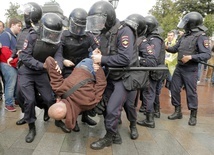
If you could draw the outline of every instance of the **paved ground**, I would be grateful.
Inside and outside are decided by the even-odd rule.
[[[214,88],[204,81],[202,81],[198,88],[199,100],[198,121],[197,126],[193,127],[188,125],[189,111],[187,110],[184,91],[182,93],[182,110],[184,114],[183,119],[171,121],[167,119],[167,116],[173,112],[174,110],[170,102],[170,98],[168,94],[168,90],[165,88],[162,89],[161,100],[161,119],[155,119],[156,126],[154,129],[137,126],[139,133],[139,137],[136,141],[129,138],[129,124],[123,111],[122,117],[123,124],[119,126],[119,130],[121,134],[123,142],[121,145],[113,145],[100,151],[97,151],[90,149],[90,143],[99,138],[104,136],[105,132],[103,122],[103,118],[98,116],[94,118],[98,123],[98,125],[94,127],[90,127],[84,124],[79,120],[81,131],[78,133],[73,132],[68,134],[63,133],[60,128],[56,127],[52,119],[47,122],[43,122],[43,111],[38,109],[37,110],[37,122],[36,120],[37,134],[35,140],[31,143],[25,143],[25,137],[28,132],[28,128],[27,125],[18,126],[14,123],[23,116],[19,108],[17,106],[17,112],[7,112],[4,108],[4,103],[0,101],[0,155],[214,155]],[[144,115],[138,112],[138,120],[145,119]]]

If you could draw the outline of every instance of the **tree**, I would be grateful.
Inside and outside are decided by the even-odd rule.
[[[9,9],[6,9],[6,11],[5,15],[7,19],[8,22],[8,19],[12,18],[16,18],[22,21],[23,21],[23,17],[24,19],[23,15],[18,15],[17,10],[20,6],[18,3],[14,3],[10,2],[10,4]]]
[[[182,18],[186,13],[194,11],[201,13],[204,18],[204,25],[208,28],[207,35],[211,37],[214,31],[214,1],[212,0],[164,0],[157,0],[156,5],[150,10],[150,14],[154,15],[157,19],[158,20],[160,25],[164,30],[165,32],[161,35],[166,37],[166,33],[171,30],[177,28],[177,25],[179,21],[179,18]]]

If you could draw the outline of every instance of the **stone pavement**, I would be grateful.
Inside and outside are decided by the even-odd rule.
[[[37,109],[37,117],[36,126],[37,134],[35,140],[31,143],[25,143],[25,137],[28,132],[28,126],[26,125],[18,126],[14,123],[23,116],[18,106],[16,112],[9,112],[4,109],[4,103],[0,101],[0,155],[214,155],[214,88],[204,81],[202,81],[198,86],[199,101],[198,120],[197,125],[193,127],[188,125],[189,113],[187,109],[184,89],[182,92],[182,103],[183,119],[179,120],[168,120],[167,116],[175,110],[171,105],[167,89],[163,87],[161,95],[161,118],[155,120],[156,126],[154,129],[138,126],[139,136],[138,140],[131,140],[129,137],[129,123],[126,118],[125,111],[122,112],[122,125],[119,126],[119,130],[122,137],[123,142],[121,145],[115,144],[110,147],[97,151],[90,149],[90,143],[104,136],[105,132],[103,123],[103,119],[100,115],[94,118],[98,123],[98,125],[94,127],[90,127],[82,123],[79,116],[79,124],[81,131],[77,133],[73,132],[67,134],[62,132],[60,128],[56,127],[52,118],[47,122],[43,122],[43,110]],[[138,120],[145,119],[145,117],[142,113],[138,113]],[[137,110],[139,109],[139,103]]]

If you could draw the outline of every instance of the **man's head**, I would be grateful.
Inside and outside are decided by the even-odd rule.
[[[54,119],[57,120],[61,120],[65,118],[66,116],[67,110],[66,106],[64,102],[60,101],[61,102],[58,102],[54,104],[49,108],[48,113],[49,117]]]
[[[4,30],[4,24],[1,20],[0,23],[0,35]]]
[[[167,34],[167,41],[170,42],[174,39],[175,35],[174,31],[169,31]]]
[[[22,26],[22,22],[19,20],[15,18],[13,18],[9,20],[9,27],[13,33],[13,34],[17,35],[21,30]]]

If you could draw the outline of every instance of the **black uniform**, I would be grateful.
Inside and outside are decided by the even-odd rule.
[[[48,107],[54,103],[55,101],[54,95],[51,87],[50,84],[48,75],[46,71],[43,67],[43,63],[47,56],[51,56],[55,57],[56,60],[60,60],[62,56],[59,49],[59,45],[55,45],[46,43],[40,40],[39,35],[34,29],[31,29],[31,30],[24,43],[22,52],[20,55],[20,59],[23,64],[22,64],[18,70],[18,86],[24,98],[24,118],[27,123],[31,123],[35,122],[36,118],[35,113],[35,107],[36,103],[35,94],[35,88],[37,89],[47,107]]]
[[[172,47],[168,47],[167,51],[173,53],[178,52],[178,63],[174,72],[171,83],[171,87],[170,88],[172,97],[171,98],[172,105],[176,107],[181,105],[181,99],[180,95],[181,89],[184,85],[186,92],[188,108],[191,110],[192,109],[197,109],[198,107],[197,85],[198,64],[200,61],[204,61],[208,60],[211,56],[210,47],[209,49],[208,43],[208,39],[205,34],[201,31],[196,31],[191,32],[191,30],[189,33],[185,33],[180,39],[176,45]],[[192,59],[186,63],[184,64],[181,60],[184,55],[191,55]]]

